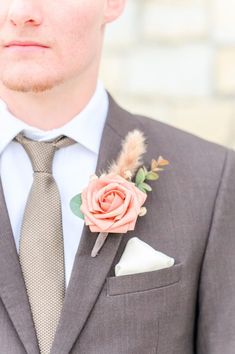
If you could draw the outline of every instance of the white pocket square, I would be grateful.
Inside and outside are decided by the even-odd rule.
[[[124,251],[119,262],[115,267],[115,275],[119,276],[131,274],[147,272],[161,269],[170,267],[174,265],[175,259],[168,256],[163,253],[156,250],[146,243],[137,237],[132,237],[127,243]]]

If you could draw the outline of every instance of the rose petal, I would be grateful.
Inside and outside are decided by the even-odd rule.
[[[100,205],[103,211],[108,212],[115,210],[123,204],[123,200],[125,200],[125,196],[124,193],[123,193],[118,190],[114,190],[114,191],[106,193],[102,198],[100,201]]]

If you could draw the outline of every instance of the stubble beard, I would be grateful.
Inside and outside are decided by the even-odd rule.
[[[42,71],[39,67],[31,68],[32,75],[28,69],[27,67],[20,70],[16,67],[14,71],[14,69],[5,68],[2,72],[0,76],[0,80],[4,86],[8,89],[16,92],[27,93],[42,93],[51,90],[55,87],[63,83],[64,79],[62,75],[58,75],[54,70],[50,70],[50,68],[45,68],[47,69]]]
[[[19,78],[21,79],[17,80],[14,78],[8,77],[3,75],[2,79],[1,80],[3,85],[8,89],[16,92],[27,93],[42,93],[51,90],[56,86],[63,83],[64,79],[58,79],[47,78],[44,80],[39,80],[31,79],[28,80],[24,78]]]

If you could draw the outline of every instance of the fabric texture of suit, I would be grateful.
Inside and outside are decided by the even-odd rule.
[[[120,150],[122,141],[128,132],[136,128],[142,130],[147,138],[148,148],[143,161],[147,165],[160,155],[169,160],[170,164],[157,182],[152,183],[153,191],[148,194],[146,205],[148,211],[146,216],[138,219],[135,230],[126,234],[110,234],[99,255],[95,259],[90,256],[97,234],[93,234],[85,226],[76,256],[51,354],[228,354],[235,354],[235,153],[228,149],[208,142],[159,122],[139,116],[134,116],[123,110],[110,98],[110,107],[102,138],[97,168],[97,173],[102,172],[117,155]],[[0,354],[39,354],[36,337],[14,240],[4,199],[2,188],[0,194]],[[135,235],[156,249],[174,258],[176,262],[173,267],[146,273],[114,277],[114,266],[119,261],[127,241]]]

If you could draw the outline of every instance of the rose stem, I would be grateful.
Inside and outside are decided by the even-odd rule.
[[[97,238],[94,246],[91,253],[91,257],[96,257],[98,253],[102,247],[108,235],[108,233],[102,232],[100,233],[99,234]]]

